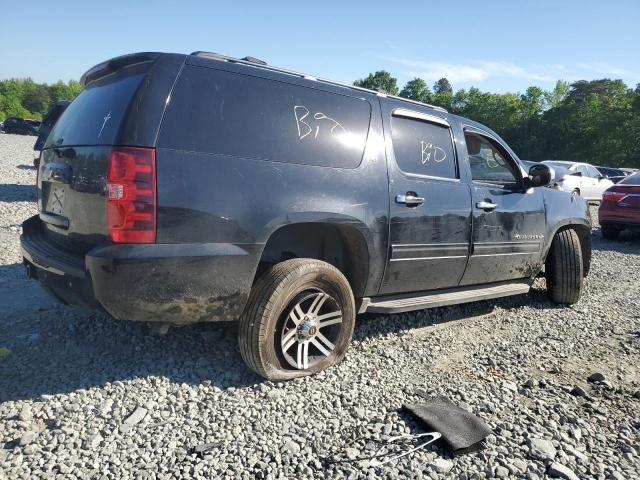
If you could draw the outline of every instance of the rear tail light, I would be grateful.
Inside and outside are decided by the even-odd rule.
[[[603,194],[603,201],[605,200],[610,201],[617,202],[624,198],[624,197],[628,195],[627,193],[612,191],[605,191]]]
[[[106,196],[107,200],[107,223],[112,242],[119,243],[156,243],[156,184],[155,149],[151,148],[129,147],[115,147],[110,154],[107,178]]]

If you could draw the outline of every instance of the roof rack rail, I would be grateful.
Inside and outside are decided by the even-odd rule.
[[[241,59],[211,52],[201,51],[195,51],[189,55],[216,60],[242,64],[299,77],[307,79],[369,93],[379,96],[401,100],[406,102],[428,107],[441,112],[448,113],[447,110],[441,107],[420,102],[407,98],[391,95],[385,92],[379,91],[342,83],[282,68],[271,66],[259,59],[248,56]]]

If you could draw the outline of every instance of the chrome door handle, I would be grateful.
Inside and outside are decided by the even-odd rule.
[[[397,203],[405,204],[408,206],[417,206],[423,204],[425,200],[424,198],[409,194],[404,195],[397,195],[395,199]]]
[[[488,201],[481,201],[476,203],[476,208],[486,210],[491,210],[495,209],[499,205],[490,202]]]

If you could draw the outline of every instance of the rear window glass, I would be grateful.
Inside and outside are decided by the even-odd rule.
[[[392,123],[392,135],[393,147],[397,164],[403,172],[428,176],[452,179],[457,178],[456,169],[456,163],[450,131],[448,127],[426,121],[407,118],[400,116],[393,116]]]
[[[619,182],[621,184],[623,184],[640,185],[640,172],[638,172],[631,175],[630,175]]]
[[[166,112],[158,142],[159,147],[259,160],[349,168],[357,167],[361,162],[368,132],[371,110],[369,103],[364,100],[271,80],[202,67],[186,66],[179,79]]]
[[[109,145],[114,143],[120,127],[133,97],[144,77],[144,71],[148,67],[138,65],[112,75],[89,85],[69,106],[59,118],[47,140],[47,145]]]

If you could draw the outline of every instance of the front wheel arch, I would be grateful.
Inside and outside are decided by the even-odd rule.
[[[556,233],[552,241],[549,253],[545,262],[546,284],[548,294],[553,301],[559,304],[574,304],[579,300],[582,292],[584,274],[583,267],[582,248],[577,230],[570,228],[565,228]]]
[[[544,257],[544,263],[545,265],[551,250],[551,246],[553,241],[562,230],[571,229],[575,231],[579,238],[582,256],[583,266],[583,276],[586,278],[590,270],[592,253],[592,242],[591,227],[581,223],[572,223],[558,226],[549,237],[551,240],[548,245]]]

